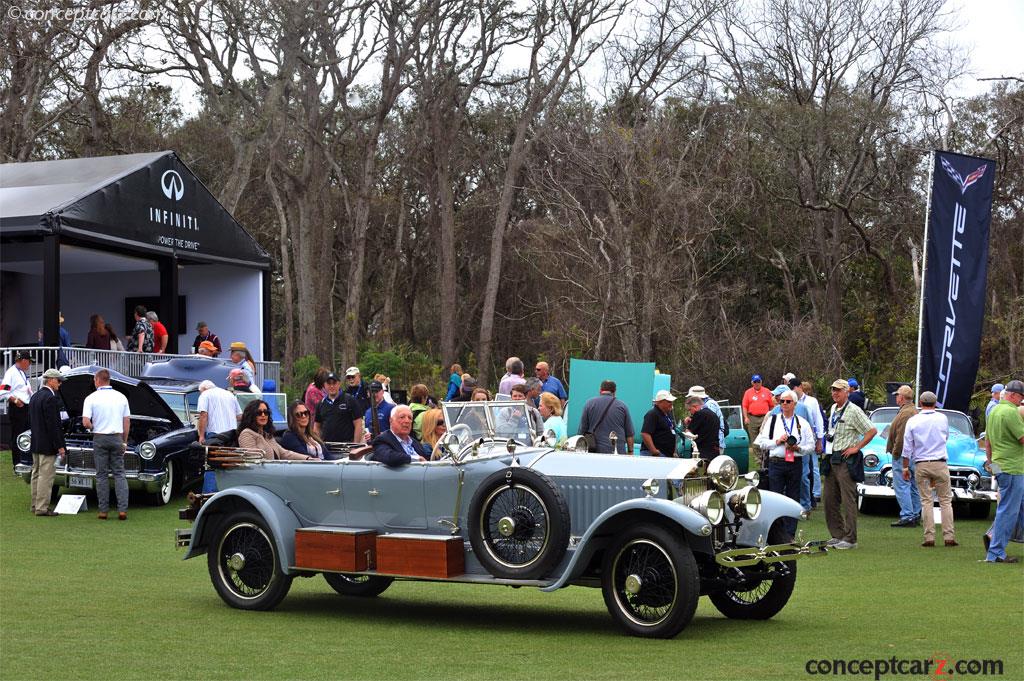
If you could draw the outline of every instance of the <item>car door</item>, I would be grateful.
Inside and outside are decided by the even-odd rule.
[[[425,462],[413,462],[399,466],[387,466],[378,462],[371,466],[371,488],[367,491],[378,527],[397,530],[408,529],[426,530],[427,526],[426,504],[424,498],[424,483],[426,471],[429,464]]]
[[[342,466],[334,463],[324,462],[303,462],[303,463],[280,466],[282,477],[286,477],[285,495],[290,506],[302,520],[304,525],[349,526],[342,486]]]
[[[374,496],[375,489],[372,477],[375,469],[384,465],[376,462],[365,460],[349,460],[341,462],[341,486],[346,516],[347,527],[358,528],[377,529],[378,525],[375,513]]]

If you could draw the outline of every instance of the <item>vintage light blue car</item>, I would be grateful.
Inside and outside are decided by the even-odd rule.
[[[947,443],[947,458],[955,501],[961,502],[970,517],[985,518],[989,515],[992,502],[996,501],[996,489],[991,475],[984,467],[986,456],[975,437],[970,419],[962,412],[947,410],[938,410],[947,416],[949,423],[949,437]],[[892,456],[886,450],[889,428],[898,411],[897,407],[885,407],[871,411],[870,418],[879,432],[864,449],[865,465],[865,482],[858,485],[861,510],[877,510],[888,500],[895,502],[892,474]]]
[[[805,517],[799,504],[783,496],[758,490],[756,474],[743,478],[727,455],[712,461],[627,457],[545,447],[543,434],[533,432],[521,402],[446,403],[444,411],[448,432],[441,441],[442,459],[391,467],[368,459],[364,448],[353,447],[349,459],[319,462],[269,461],[248,450],[207,448],[207,461],[217,472],[218,494],[200,497],[180,514],[195,525],[178,531],[177,544],[188,548],[186,559],[206,554],[209,574],[219,596],[232,607],[255,610],[273,609],[286,595],[294,577],[320,574],[342,596],[377,596],[397,578],[535,587],[547,592],[571,585],[600,587],[613,618],[634,636],[675,637],[692,619],[700,595],[706,595],[728,618],[769,619],[785,606],[796,584],[797,558],[825,554],[825,542],[794,540],[783,531],[781,519]]]

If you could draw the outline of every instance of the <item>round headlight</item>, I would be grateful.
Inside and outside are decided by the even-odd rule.
[[[564,445],[564,450],[574,451],[580,453],[586,453],[589,451],[585,437],[581,435],[576,435],[567,439]]]
[[[642,483],[642,488],[647,496],[657,496],[660,490],[660,485],[655,479],[649,478]]]
[[[711,524],[718,525],[724,518],[725,499],[721,493],[715,490],[711,490],[703,493],[690,502],[690,507],[705,516]]]
[[[720,455],[712,460],[708,465],[707,472],[708,474],[719,491],[723,492],[731,490],[735,487],[738,477],[738,468],[734,460],[730,457],[726,455]]]
[[[864,465],[868,468],[874,468],[878,466],[880,459],[876,454],[867,454],[864,458]]]
[[[18,449],[23,452],[29,452],[31,447],[31,436],[29,431],[27,431],[22,433],[17,437],[16,442]]]
[[[152,459],[156,454],[157,450],[156,446],[153,442],[145,441],[139,447],[139,453],[142,458],[148,460]]]
[[[759,487],[759,473],[756,471],[751,471],[744,475],[744,479],[747,481],[747,486],[752,487]]]
[[[730,507],[735,515],[742,518],[753,520],[757,518],[761,511],[761,496],[759,490],[754,487],[747,487],[730,496],[729,501]]]

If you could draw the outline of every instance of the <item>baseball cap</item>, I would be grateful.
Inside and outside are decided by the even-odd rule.
[[[383,390],[383,386],[381,382],[374,380],[369,385],[369,389],[372,391],[379,391]]]
[[[349,377],[362,374],[359,368],[355,366],[352,366],[347,369],[345,373],[346,377]]]
[[[55,378],[61,381],[66,380],[59,370],[51,368],[47,370],[41,375],[44,380]]]
[[[247,348],[245,343],[241,341],[235,341],[230,344],[230,350],[246,350]]]
[[[912,399],[914,395],[913,389],[908,385],[901,385],[898,389],[891,394],[896,395],[901,395],[906,398]]]
[[[783,374],[782,378],[783,382],[788,384],[791,381],[795,378],[795,374],[791,372],[786,372],[788,373]]]
[[[937,400],[937,396],[934,392],[930,391],[925,391],[920,394],[920,402],[925,405],[932,405],[936,404]],[[1022,391],[1024,391],[1024,387],[1022,387]]]
[[[15,356],[15,361],[28,360],[33,361],[32,355],[28,352],[24,351],[18,351]]]
[[[994,393],[998,392],[1002,392],[1007,387],[1001,383],[996,383],[991,388],[990,392]],[[23,353],[19,353],[19,355],[21,354]]]
[[[1013,392],[1024,396],[1024,382],[1017,380],[1011,380],[1005,386],[1004,390],[1008,392]]]
[[[760,374],[754,374],[753,376],[752,374],[751,382],[761,382],[762,378]]]
[[[198,345],[199,349],[204,349],[211,352],[216,352],[217,350],[216,345],[209,341],[203,341]]]
[[[196,326],[197,331],[205,327],[208,327],[208,324],[204,321],[199,321]]]
[[[706,400],[708,396],[704,387],[699,385],[695,385],[690,387],[687,393],[686,397],[690,397],[692,396],[699,397]]]
[[[800,386],[801,382],[798,378],[794,376],[788,380],[787,384],[789,388],[795,388]]]
[[[848,382],[842,379],[837,379],[831,384],[831,388],[845,389],[849,389],[850,386]]]
[[[850,377],[847,382],[849,387],[851,388],[855,388],[859,387],[859,384],[856,378]]]
[[[249,381],[247,380],[243,371],[239,369],[234,369],[229,372],[229,382],[231,385],[238,386],[249,385]]]
[[[658,402],[663,400],[667,400],[673,403],[677,398],[673,396],[669,390],[659,390],[655,395],[652,402]]]
[[[334,372],[330,372],[324,377],[324,382],[340,382],[340,378]]]
[[[775,387],[772,391],[772,395],[776,397],[780,396],[781,394],[785,392],[789,389],[787,385],[781,384]]]

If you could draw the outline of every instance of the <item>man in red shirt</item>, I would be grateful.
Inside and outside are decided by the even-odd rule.
[[[752,467],[759,459],[760,450],[756,449],[753,444],[760,431],[764,416],[774,407],[774,401],[771,391],[763,387],[760,374],[754,374],[751,379],[751,388],[746,389],[741,402],[744,424],[748,432],[750,445],[749,463]]]
[[[154,353],[165,353],[169,339],[169,335],[165,326],[158,320],[158,314],[154,311],[150,311],[145,314],[153,327],[154,335]]]

